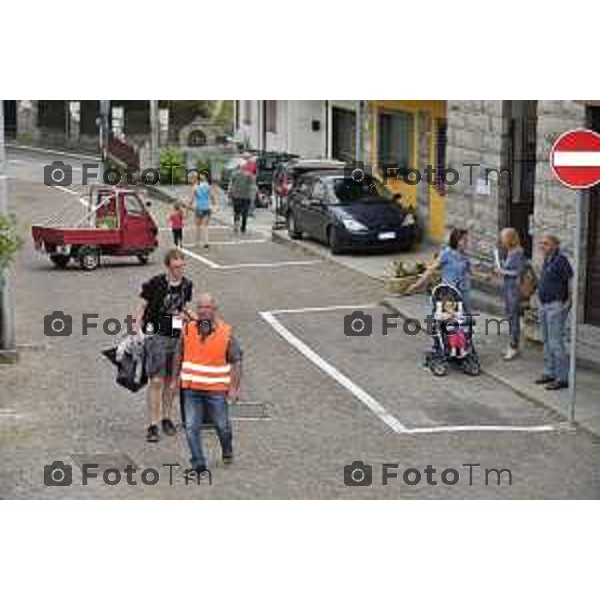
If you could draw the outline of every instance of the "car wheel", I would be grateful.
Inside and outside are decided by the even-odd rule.
[[[68,264],[70,260],[70,256],[61,254],[50,255],[50,259],[57,268],[64,269]]]
[[[290,211],[287,216],[287,227],[290,238],[295,239],[301,239],[303,233],[298,228],[295,217],[292,211]]]
[[[328,231],[327,240],[328,238],[328,244],[332,254],[340,254],[342,251],[339,241],[337,232],[335,227],[331,226]]]
[[[90,271],[95,270],[99,266],[100,260],[100,255],[98,250],[94,248],[88,247],[83,247],[79,252],[79,261],[80,265],[83,270]]]
[[[136,255],[139,262],[143,265],[147,264],[149,259],[149,254],[145,252],[144,252]]]

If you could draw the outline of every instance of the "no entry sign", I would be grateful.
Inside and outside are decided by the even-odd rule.
[[[554,144],[550,156],[551,166],[556,177],[566,186],[577,189],[583,189],[591,187],[600,181],[600,134],[586,129],[575,129],[561,135]]]

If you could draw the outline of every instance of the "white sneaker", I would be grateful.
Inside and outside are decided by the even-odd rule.
[[[515,348],[509,347],[503,357],[504,360],[509,361],[515,359],[519,354],[519,350]]]

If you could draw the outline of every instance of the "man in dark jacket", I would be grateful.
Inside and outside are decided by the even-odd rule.
[[[547,390],[560,390],[568,387],[569,371],[569,357],[565,341],[565,329],[567,316],[571,307],[571,283],[573,272],[570,262],[560,249],[560,241],[554,235],[544,235],[540,241],[540,248],[544,257],[543,267],[538,286],[540,327],[544,345],[544,373],[535,383],[545,385]]]

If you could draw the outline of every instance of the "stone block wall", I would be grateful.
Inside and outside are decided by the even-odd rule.
[[[468,229],[470,233],[472,255],[476,266],[484,267],[492,263],[499,222],[500,190],[495,172],[489,175],[489,196],[477,189],[477,180],[479,176],[479,167],[468,167],[466,163],[474,163],[486,168],[500,170],[502,153],[502,101],[485,101],[448,101],[447,124],[447,168],[452,168],[458,171],[460,179],[456,185],[449,186],[446,198],[446,224],[448,229],[456,226]]]

